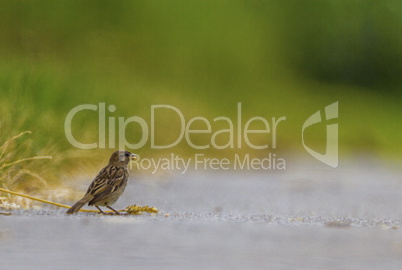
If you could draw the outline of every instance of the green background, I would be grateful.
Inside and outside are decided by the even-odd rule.
[[[52,175],[72,173],[107,156],[110,151],[75,149],[66,139],[64,132],[65,117],[71,109],[80,104],[114,104],[117,109],[110,117],[140,116],[150,123],[150,105],[168,104],[179,108],[188,120],[196,116],[206,117],[212,122],[214,117],[225,116],[235,120],[237,103],[241,101],[244,119],[256,116],[265,117],[271,124],[271,117],[287,116],[287,120],[279,125],[277,150],[254,150],[250,148],[196,151],[183,142],[173,149],[161,150],[150,149],[149,145],[134,151],[145,157],[161,156],[173,152],[185,156],[200,152],[210,156],[231,156],[239,151],[261,157],[272,151],[309,155],[304,151],[301,141],[301,128],[305,120],[315,112],[334,102],[339,101],[339,142],[341,157],[368,156],[399,160],[402,150],[401,136],[402,34],[402,3],[395,0],[375,1],[144,1],[25,1],[1,1],[0,16],[0,143],[25,130],[34,132],[26,141],[17,140],[7,159],[35,155],[53,155],[54,161],[35,162],[32,167],[42,166],[41,171]],[[73,132],[82,142],[94,142],[98,139],[97,113],[87,111],[74,118]],[[177,137],[179,124],[174,114],[159,115],[156,136],[158,140],[173,140]],[[325,150],[325,123],[312,127],[306,136],[308,145],[320,152]],[[125,134],[130,142],[136,142],[141,134],[137,126],[131,125]],[[200,144],[209,143],[210,135],[194,135],[193,140]],[[252,137],[256,144],[272,143],[262,134]],[[213,132],[228,127],[213,125]]]

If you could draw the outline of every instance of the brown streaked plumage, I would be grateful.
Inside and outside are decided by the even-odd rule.
[[[89,187],[84,197],[73,205],[66,213],[69,214],[73,214],[79,211],[87,202],[89,206],[95,206],[101,213],[105,213],[98,206],[105,206],[118,214],[120,213],[111,207],[118,199],[123,192],[127,184],[129,173],[127,167],[130,160],[136,160],[138,156],[127,151],[115,151],[110,157],[108,165],[102,169],[92,182]]]

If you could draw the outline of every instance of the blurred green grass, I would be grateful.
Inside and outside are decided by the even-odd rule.
[[[32,154],[47,154],[61,158],[65,167],[54,167],[76,169],[81,167],[74,160],[78,155],[95,161],[105,157],[98,152],[73,149],[64,135],[64,120],[70,109],[81,104],[114,104],[117,109],[113,116],[141,116],[149,122],[151,104],[168,104],[180,108],[187,120],[195,116],[203,116],[211,120],[219,115],[235,118],[237,102],[242,102],[244,119],[259,115],[266,118],[286,116],[287,120],[278,129],[278,151],[302,152],[301,135],[302,124],[310,115],[335,101],[339,101],[340,149],[342,155],[372,155],[388,158],[398,158],[402,149],[400,120],[402,116],[401,104],[402,38],[402,4],[396,1],[214,1],[45,1],[1,1],[0,17],[0,95],[0,143],[25,130],[31,130],[33,143],[29,146]],[[90,142],[97,140],[97,113],[86,113],[76,119],[73,128],[82,140]],[[132,151],[147,156],[158,156],[172,151],[184,155],[191,155],[196,151],[183,142],[173,149],[161,150],[150,149],[149,142],[144,148]],[[176,136],[178,124],[165,116],[158,124],[157,140],[170,140]],[[309,135],[309,145],[321,147],[325,139],[325,124]],[[217,150],[202,151],[209,155],[228,156],[236,152],[262,153],[249,148]],[[132,142],[138,141],[139,131],[130,127],[127,132],[127,139]],[[204,142],[208,139],[200,135],[194,141]],[[256,138],[264,144],[264,137]]]

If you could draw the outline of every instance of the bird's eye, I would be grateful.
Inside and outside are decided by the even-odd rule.
[[[127,153],[126,152],[125,156],[128,157],[131,155]]]

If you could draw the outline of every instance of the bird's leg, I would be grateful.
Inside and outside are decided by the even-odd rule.
[[[99,213],[105,214],[106,214],[106,213],[102,211],[99,207],[95,205],[95,207],[101,212]]]
[[[116,210],[109,206],[105,206],[115,212],[117,215],[120,215],[120,212]]]

